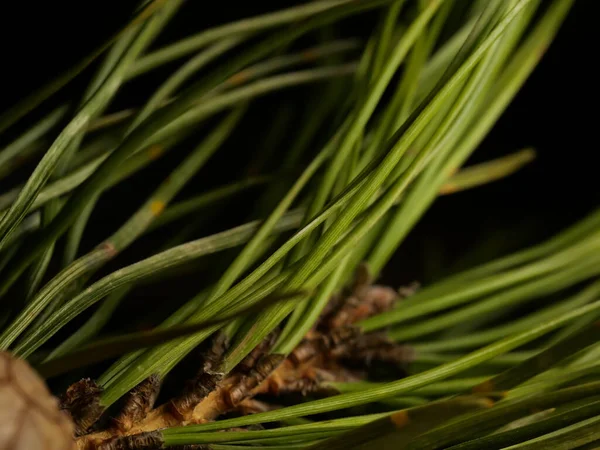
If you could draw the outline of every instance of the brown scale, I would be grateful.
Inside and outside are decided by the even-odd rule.
[[[386,346],[392,343],[384,333],[375,333],[364,334],[360,333],[353,339],[341,342],[333,349],[332,354],[337,357],[342,357],[349,356],[352,352],[359,351]]]
[[[344,358],[357,361],[361,361],[368,365],[373,361],[378,361],[392,364],[403,365],[411,363],[415,358],[415,352],[413,347],[409,345],[390,342],[391,343],[381,343],[378,347],[365,348],[361,348],[354,352],[349,352]]]
[[[372,334],[361,335],[355,340],[343,343],[335,348],[332,353],[335,357],[349,360],[365,362],[368,366],[373,360],[384,362],[403,365],[414,360],[414,350],[411,345],[399,344],[392,341],[383,333],[370,333]]]
[[[360,337],[360,332],[357,328],[345,326],[332,330],[327,334],[316,334],[312,339],[304,339],[292,352],[287,358],[293,365],[298,366],[317,356],[328,352],[344,343],[353,341]]]
[[[85,378],[68,387],[65,393],[60,399],[60,409],[66,411],[70,416],[75,426],[75,435],[80,436],[86,433],[89,429],[100,417],[105,409],[100,405],[99,400],[102,389],[90,378]]]
[[[361,320],[383,312],[391,310],[395,303],[399,297],[396,291],[388,287],[376,285],[371,285],[367,286],[363,286],[359,289],[355,290],[354,294],[347,298],[343,305],[327,320],[326,325],[327,329],[334,329],[353,324]]]
[[[413,294],[418,287],[417,283],[401,288],[397,292],[389,287],[373,284],[373,279],[369,272],[367,265],[363,263],[357,268],[351,289],[340,297],[335,295],[328,305],[319,322],[318,328],[326,331],[353,324],[359,321],[380,313],[391,310],[396,302]]]
[[[177,416],[181,418],[185,418],[188,412],[192,410],[195,406],[212,392],[222,380],[223,376],[204,373],[195,378],[193,385],[188,384],[188,387],[182,395],[171,400],[170,405],[172,412]]]
[[[152,431],[126,436],[121,436],[108,439],[96,446],[96,450],[155,450],[162,449],[164,441],[162,435],[159,431]]]
[[[313,378],[305,377],[287,380],[284,383],[277,386],[277,392],[272,393],[276,395],[296,393],[300,393],[304,396],[308,395],[308,394],[320,391],[320,384],[319,380]]]
[[[273,346],[275,342],[279,335],[279,331],[280,330],[276,329],[268,334],[266,338],[264,339],[236,366],[235,371],[237,373],[242,373],[246,374],[250,372],[255,366],[258,360],[268,352]]]
[[[383,345],[377,348],[365,349],[358,351],[355,357],[353,356],[354,359],[365,362],[368,366],[373,361],[377,361],[404,366],[415,360],[415,351],[411,345],[391,343],[387,345]]]
[[[363,263],[358,266],[355,273],[351,288],[344,288],[341,293],[337,293],[333,294],[323,310],[315,326],[316,328],[325,332],[333,328],[330,326],[330,322],[350,299],[355,297],[355,293],[371,283],[371,279],[367,265]]]
[[[183,394],[171,400],[170,404],[172,412],[181,418],[185,417],[194,407],[197,404],[209,394],[214,391],[223,378],[225,374],[215,372],[223,356],[227,350],[229,342],[225,333],[218,332],[213,340],[211,348],[205,353],[203,366],[195,378],[187,383],[185,388]]]
[[[268,394],[275,395],[298,393],[304,396],[314,393],[325,394],[334,392],[329,388],[324,387],[323,382],[328,382],[360,381],[363,377],[357,377],[355,373],[351,373],[344,367],[340,365],[334,360],[321,354],[321,357],[314,359],[309,363],[297,368],[290,373],[281,375],[277,373],[268,379]]]
[[[153,407],[159,393],[161,385],[161,380],[158,374],[153,374],[129,392],[119,415],[114,420],[114,424],[121,432],[125,432],[131,429],[134,424],[144,419],[148,413]]]
[[[301,393],[305,395],[313,392],[322,391],[321,383],[326,380],[331,381],[354,380],[358,378],[336,363],[331,353],[337,346],[344,345],[355,340],[361,336],[359,330],[354,327],[344,327],[326,334],[314,333],[312,338],[304,339],[276,370],[258,387],[253,391],[253,395],[262,394],[278,395],[292,393]]]
[[[204,362],[202,370],[203,373],[209,373],[213,374],[219,365],[221,361],[223,356],[229,347],[229,339],[226,333],[222,332],[217,332],[213,340],[211,348],[207,352],[204,357]]]
[[[244,400],[252,394],[252,390],[258,386],[271,375],[271,374],[281,363],[284,359],[284,355],[274,354],[261,357],[253,369],[246,375],[240,376],[238,382],[232,385],[230,389],[225,389],[222,395],[222,399],[229,408],[235,408]]]

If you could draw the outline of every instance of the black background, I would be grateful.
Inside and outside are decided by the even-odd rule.
[[[392,265],[385,271],[385,277],[395,284],[413,278],[425,278],[437,268],[451,268],[478,246],[489,243],[494,253],[504,253],[518,246],[538,241],[580,218],[598,205],[599,196],[597,160],[597,106],[594,102],[597,84],[592,67],[597,54],[597,25],[593,11],[593,0],[577,0],[559,35],[526,85],[472,159],[477,162],[528,146],[536,147],[538,159],[527,168],[506,180],[471,191],[439,199],[396,256]],[[95,2],[11,2],[3,6],[0,30],[2,76],[0,109],[4,109],[66,69],[101,43],[125,22],[136,3],[131,1]],[[275,8],[284,6],[281,1],[247,2],[207,2],[188,0],[185,17],[178,19],[178,28],[169,30],[163,39]],[[79,76],[70,88],[58,94],[49,104],[55,103],[84,87],[92,69]],[[369,16],[359,24],[359,33],[367,34],[374,17]],[[144,79],[150,85],[156,81],[151,76]],[[114,226],[121,220],[115,211]],[[259,143],[262,135],[249,137]],[[107,226],[104,222],[96,222],[99,228]],[[248,126],[247,130],[262,129]]]

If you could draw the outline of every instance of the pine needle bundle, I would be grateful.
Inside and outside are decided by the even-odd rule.
[[[578,448],[600,440],[600,382],[597,362],[600,307],[600,212],[595,212],[550,239],[430,283],[381,284],[381,272],[435,199],[506,178],[536,158],[530,147],[482,163],[466,164],[536,67],[572,7],[573,0],[497,0],[462,3],[454,0],[326,0],[310,1],[203,29],[166,43],[159,40],[163,32],[175,28],[189,5],[180,0],[143,1],[126,25],[72,69],[0,116],[0,131],[13,139],[0,150],[0,179],[6,187],[0,196],[0,349],[30,362],[60,395],[60,407],[74,425],[73,443],[80,449],[373,449]],[[92,70],[86,90],[63,104],[43,110],[47,100]],[[123,105],[122,96],[138,84],[147,91],[142,102]],[[149,299],[153,290],[168,289],[168,301],[157,304]],[[21,123],[39,108],[47,113],[24,128]],[[366,24],[358,34],[352,25],[363,18]]]

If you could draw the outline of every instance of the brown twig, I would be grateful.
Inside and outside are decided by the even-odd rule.
[[[391,341],[382,333],[364,334],[352,323],[391,308],[397,300],[415,291],[413,286],[398,294],[394,289],[383,286],[373,285],[366,266],[361,266],[357,272],[353,285],[350,290],[332,298],[331,305],[318,324],[288,356],[268,353],[277,337],[277,332],[273,332],[251,352],[241,362],[228,376],[217,371],[228,345],[224,335],[217,334],[211,347],[203,358],[203,365],[197,376],[188,384],[182,394],[148,413],[136,415],[126,426],[81,437],[78,441],[78,448],[88,450],[96,449],[111,450],[152,448],[139,445],[155,445],[153,431],[164,428],[211,421],[226,413],[237,411],[245,414],[274,409],[271,405],[253,399],[257,395],[276,396],[293,393],[308,394],[318,392],[329,394],[322,387],[323,381],[356,381],[364,379],[364,374],[345,367],[345,362],[361,363],[365,367],[375,360],[402,366],[414,358],[411,346],[397,344]],[[138,406],[135,411],[146,411],[147,408]],[[117,419],[121,425],[123,419]]]

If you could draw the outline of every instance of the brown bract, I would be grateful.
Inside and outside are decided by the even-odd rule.
[[[60,399],[60,409],[69,415],[75,426],[75,435],[78,436],[85,434],[88,430],[100,417],[105,409],[99,405],[99,399],[102,389],[90,378],[84,378],[70,386]]]
[[[410,286],[402,287],[397,291],[387,286],[373,284],[372,278],[367,265],[363,263],[358,266],[352,286],[341,296],[334,296],[325,309],[317,326],[320,331],[333,330],[350,325],[377,314],[391,310],[396,302],[413,294],[418,289],[418,284],[414,283]]]
[[[119,414],[114,420],[114,424],[120,431],[125,432],[132,428],[133,425],[143,419],[152,409],[160,391],[161,384],[161,380],[158,374],[154,374],[142,382],[132,390],[131,390],[126,398]]]
[[[75,448],[75,444],[73,440],[73,426],[66,415],[58,409],[58,400],[51,395],[43,380],[25,361],[15,358],[7,352],[0,352],[0,449],[7,450],[71,450]]]

